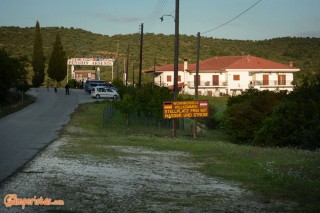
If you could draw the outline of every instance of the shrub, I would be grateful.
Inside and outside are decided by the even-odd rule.
[[[222,124],[223,128],[239,143],[246,143],[251,142],[254,136],[254,133],[260,129],[262,125],[262,121],[270,115],[271,115],[273,108],[279,104],[285,95],[281,93],[277,93],[270,91],[260,91],[251,89],[246,91],[241,95],[232,97],[228,100],[227,107],[224,113]]]
[[[307,149],[315,149],[320,148],[320,99],[319,101],[320,93],[320,75],[318,74],[311,80],[305,79],[302,85],[298,87],[291,93],[287,97],[284,102],[275,109],[272,115],[263,122],[263,126],[256,134],[254,140],[254,144],[268,146],[289,146]]]

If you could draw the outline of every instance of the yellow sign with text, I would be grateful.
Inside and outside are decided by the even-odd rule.
[[[167,101],[163,102],[163,115],[164,119],[185,118],[191,118],[208,117],[208,101],[206,100],[197,101],[199,100],[195,101]]]

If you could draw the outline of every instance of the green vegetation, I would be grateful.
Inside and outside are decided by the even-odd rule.
[[[42,85],[44,81],[45,73],[45,58],[43,50],[42,37],[40,30],[40,25],[38,21],[36,23],[34,41],[33,46],[32,65],[33,70],[34,74],[32,78],[32,83],[34,87],[38,87]],[[29,55],[27,54],[22,54],[25,55]]]
[[[237,96],[230,97],[227,104],[227,108],[224,113],[223,122],[223,127],[229,134],[233,136],[237,143],[250,143],[254,136],[254,133],[261,128],[263,120],[272,114],[273,109],[284,99],[285,93],[276,93],[272,91],[264,90],[266,91],[261,91],[254,89],[249,89],[242,94]]]
[[[288,94],[282,93],[276,93],[268,91],[248,90],[240,96],[231,97],[228,101],[227,108],[224,113],[223,122],[223,127],[228,133],[234,137],[237,143],[243,143],[264,146],[294,147],[313,150],[320,148],[320,103],[319,99],[320,93],[320,73],[305,78],[302,84],[295,87],[294,91]]]
[[[264,120],[262,128],[257,133],[254,140],[254,143],[260,145],[287,146],[291,146],[306,149],[310,149],[312,150],[320,148],[320,99],[319,101],[320,93],[320,72],[309,80],[305,78],[303,84],[295,88],[295,90],[286,96],[279,106],[274,108],[272,116],[270,116]]]
[[[61,43],[61,40],[59,34],[58,35],[57,33],[55,42],[53,46],[51,55],[49,60],[48,71],[47,71],[50,78],[56,81],[57,82],[61,82],[65,77],[67,73],[67,60],[64,50],[63,52],[63,47]]]
[[[15,87],[21,93],[22,101],[23,102],[24,93],[29,89],[28,83],[27,80],[27,72],[26,67],[28,66],[28,62],[26,58],[24,57],[14,58],[9,55],[4,49],[0,49],[0,103],[5,102],[9,95],[9,89]]]
[[[18,111],[35,102],[35,97],[27,95],[24,99],[24,100],[22,103],[20,94],[16,93],[10,93],[9,95],[4,101],[0,102],[0,118],[1,118],[10,114]]]
[[[200,59],[203,60],[214,56],[231,55],[253,55],[286,64],[290,61],[294,61],[294,66],[301,68],[301,72],[297,73],[296,79],[301,80],[303,75],[308,75],[319,69],[320,65],[320,38],[295,38],[288,37],[257,41],[240,40],[217,39],[209,37],[202,37],[201,42]],[[130,44],[129,81],[132,82],[132,77],[131,70],[135,71],[136,83],[138,74],[139,66],[138,60],[140,43],[139,34],[119,35],[110,36],[106,35],[95,34],[81,29],[57,27],[49,27],[45,28],[41,28],[41,32],[43,40],[43,49],[47,64],[55,39],[55,35],[59,34],[61,38],[61,42],[65,50],[68,57],[114,57],[118,54],[118,60],[114,69],[116,76],[120,76],[123,70],[123,60],[127,54],[128,43]],[[148,69],[153,67],[155,57],[156,59],[156,65],[161,65],[173,63],[174,54],[174,35],[155,34],[147,33],[144,37],[143,69]],[[26,55],[29,59],[31,58],[35,28],[0,27],[0,47],[4,47],[12,56]],[[196,59],[196,36],[180,35],[180,56],[179,60],[182,64],[184,58],[188,59],[190,63],[195,63]],[[111,80],[111,71],[107,66],[101,69],[102,77],[108,80]],[[151,81],[150,75],[142,75],[143,81]],[[77,65],[76,69],[89,69]]]
[[[78,130],[71,132],[65,131],[62,135],[68,138],[69,142],[63,149],[63,156],[68,156],[72,158],[76,156],[92,156],[104,158],[112,156],[117,156],[117,153],[112,154],[109,149],[101,149],[101,146],[111,146],[115,145],[126,146],[140,146],[160,150],[169,150],[182,151],[193,154],[193,162],[203,166],[198,170],[207,175],[214,177],[218,177],[241,184],[241,186],[254,191],[256,196],[260,196],[269,203],[269,199],[290,200],[298,203],[297,212],[316,212],[320,210],[319,202],[320,194],[319,168],[320,162],[320,155],[319,151],[305,151],[288,148],[264,148],[233,144],[229,143],[230,138],[219,131],[214,130],[203,132],[197,140],[193,139],[189,129],[178,131],[178,139],[171,138],[171,129],[147,125],[144,123],[143,118],[136,117],[132,124],[128,128],[119,112],[114,111],[110,121],[104,125],[102,122],[102,115],[104,109],[109,102],[95,102],[97,103],[81,105],[73,115],[70,122],[66,128],[74,128]],[[79,134],[80,131],[86,134]]]
[[[145,118],[145,122],[150,124],[155,123],[159,123],[163,120],[162,117],[162,105],[163,101],[170,100],[172,96],[171,92],[168,88],[164,87],[160,87],[152,84],[142,84],[139,88],[132,86],[126,87],[122,84],[118,84],[116,83],[121,99],[116,102],[115,101],[115,105],[122,114],[126,121],[127,125],[129,125],[129,118],[136,114],[143,114]]]

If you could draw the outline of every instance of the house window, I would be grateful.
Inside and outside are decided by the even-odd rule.
[[[233,80],[235,81],[239,81],[240,79],[240,75],[233,75]]]
[[[178,82],[181,82],[181,75],[178,75]]]
[[[207,91],[208,96],[212,96],[213,94],[213,92],[209,90],[210,91]]]
[[[286,75],[278,75],[278,85],[286,85]]]
[[[200,84],[200,75],[198,75],[198,87]],[[196,75],[194,75],[194,80],[196,86]]]
[[[269,85],[269,75],[263,75],[263,85]]]
[[[215,86],[219,86],[219,75],[213,75],[212,78],[212,85]]]
[[[172,82],[172,77],[173,76],[169,75],[167,77],[167,82]]]

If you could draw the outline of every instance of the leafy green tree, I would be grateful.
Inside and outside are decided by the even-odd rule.
[[[45,66],[45,58],[43,50],[42,41],[42,37],[41,35],[39,22],[38,21],[36,22],[35,35],[33,47],[33,51],[32,62],[33,70],[34,74],[32,79],[32,83],[34,87],[38,87],[42,85],[44,81],[45,72],[44,74]]]
[[[162,118],[163,108],[163,101],[172,99],[171,98],[171,92],[168,88],[164,87],[160,87],[152,84],[153,83],[148,83],[150,84],[144,84],[138,89],[137,96],[137,104],[138,102],[137,109],[142,112],[146,119],[146,123],[151,122],[154,117],[158,123]]]
[[[135,100],[133,96],[128,94],[125,94],[122,100],[117,103],[117,105],[116,105],[123,115],[126,121],[126,125],[129,126],[129,122],[130,114],[131,116],[134,112],[135,108]]]
[[[318,74],[310,80],[305,79],[301,86],[298,86],[293,92],[289,94],[285,101],[276,108],[271,116],[264,121],[263,125],[254,137],[254,144],[266,146],[287,146],[313,150],[319,148],[320,148],[320,99],[319,101],[320,93],[320,74]]]
[[[0,102],[6,101],[5,100],[9,94],[9,92],[10,88],[14,87],[20,91],[21,91],[22,97],[22,102],[23,100],[23,96],[25,91],[29,90],[29,86],[27,80],[27,72],[26,68],[28,64],[28,61],[26,57],[14,58],[9,56],[4,49],[0,49]]]
[[[233,136],[238,143],[246,143],[251,142],[254,136],[255,132],[259,130],[262,125],[262,121],[267,117],[271,115],[273,108],[279,104],[283,98],[284,94],[280,93],[276,93],[268,90],[263,91],[259,91],[254,89],[249,89],[241,95],[232,97],[228,100],[227,107],[226,111],[225,111],[222,123],[223,127],[229,134]]]
[[[30,87],[28,83],[27,77],[28,73],[26,67],[27,67],[29,63],[27,57],[23,56],[24,57],[21,57],[17,60],[16,60],[17,76],[16,74],[15,86],[18,91],[20,91],[21,95],[21,100],[23,103],[24,99],[24,96],[25,92],[29,90]]]
[[[10,89],[14,83],[16,76],[16,72],[15,65],[13,60],[4,49],[0,49],[0,102],[3,102],[7,97]]]
[[[48,66],[48,74],[50,78],[56,80],[57,82],[61,82],[65,77],[67,73],[67,60],[64,50],[63,52],[63,47],[61,43],[61,40],[59,34],[57,34],[51,55]]]

